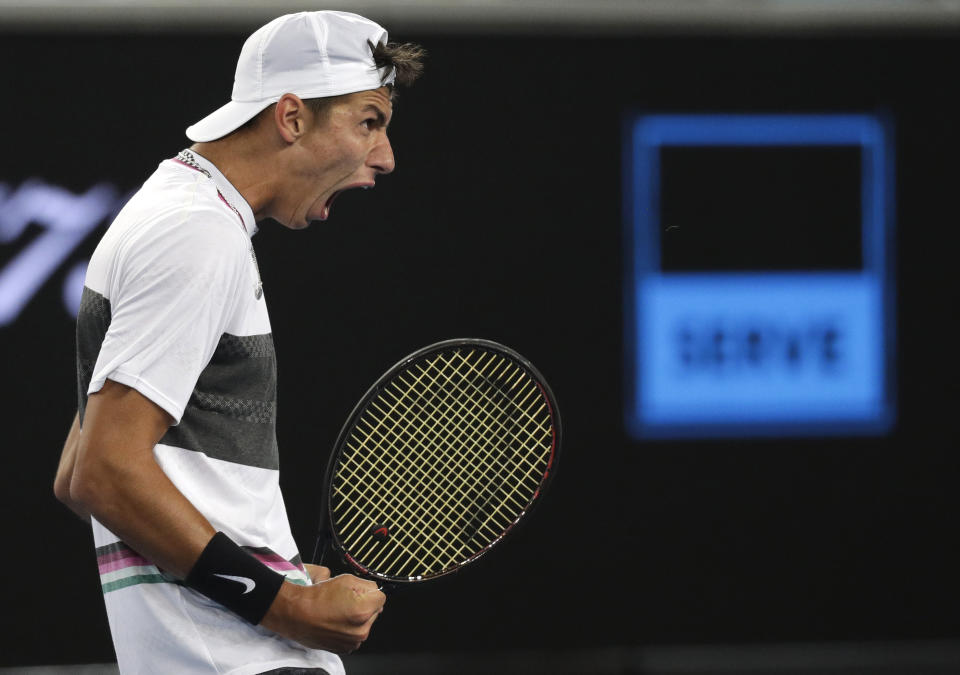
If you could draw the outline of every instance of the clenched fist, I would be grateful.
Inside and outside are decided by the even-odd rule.
[[[314,585],[304,587],[285,582],[261,623],[264,627],[311,648],[325,649],[340,654],[347,654],[357,649],[368,637],[373,623],[382,611],[386,598],[375,583],[346,574],[331,579],[329,569],[308,564],[308,570]]]

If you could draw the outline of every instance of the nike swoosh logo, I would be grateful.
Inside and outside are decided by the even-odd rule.
[[[252,579],[245,577],[214,573],[216,574],[212,575],[243,584],[245,588],[244,595],[250,592],[255,588],[256,584]]]

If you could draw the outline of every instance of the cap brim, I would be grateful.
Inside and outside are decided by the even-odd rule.
[[[231,101],[186,129],[186,134],[189,139],[196,142],[204,142],[216,140],[234,131],[272,103],[268,101],[242,102]]]

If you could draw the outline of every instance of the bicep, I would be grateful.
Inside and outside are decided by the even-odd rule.
[[[109,497],[114,485],[128,482],[143,472],[138,469],[147,464],[155,464],[152,453],[154,445],[159,441],[172,421],[168,413],[136,390],[108,379],[98,392],[89,396],[85,412],[83,432],[78,443],[72,483],[74,496],[85,502]]]
[[[135,389],[108,379],[99,391],[89,396],[86,408],[81,446],[84,453],[103,454],[122,453],[128,457],[131,453],[148,451],[151,455],[153,448],[173,422],[172,417],[161,407]]]
[[[113,485],[130,481],[131,477],[143,474],[142,467],[147,463],[153,463],[152,450],[172,421],[168,413],[135,390],[107,379],[101,390],[89,397],[81,430],[78,413],[75,417],[61,453],[54,486],[55,495],[85,520],[100,500],[110,501]]]

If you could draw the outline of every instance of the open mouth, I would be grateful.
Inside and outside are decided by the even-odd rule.
[[[331,212],[332,206],[337,197],[344,192],[351,189],[360,188],[366,190],[371,188],[375,185],[364,183],[348,186],[336,191],[328,198],[321,211],[319,220],[323,221],[327,220]]]
[[[336,191],[330,196],[326,202],[321,210],[319,219],[324,222],[329,217],[332,205],[336,199],[342,191]]]

